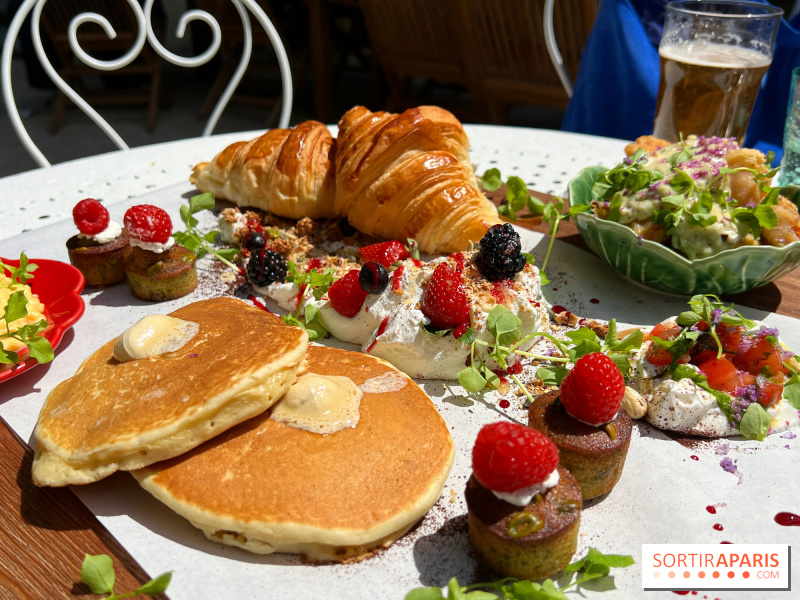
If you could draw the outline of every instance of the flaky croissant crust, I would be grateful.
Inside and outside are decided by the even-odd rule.
[[[474,172],[470,163],[468,139],[459,121],[450,113],[440,108],[422,106],[397,115],[383,112],[373,113],[363,107],[355,107],[345,114],[339,124],[339,136],[335,161],[337,170],[335,205],[336,212],[346,215],[351,224],[364,233],[391,239],[415,238],[425,253],[448,253],[465,249],[470,241],[478,242],[490,226],[501,222],[494,207],[477,188]]]
[[[335,142],[326,126],[318,121],[306,121],[291,129],[275,129],[247,142],[237,142],[227,147],[210,162],[196,165],[190,180],[201,192],[213,192],[217,198],[228,200],[240,206],[252,206],[287,218],[332,218],[337,216],[334,210],[334,168],[332,157],[335,151]]]

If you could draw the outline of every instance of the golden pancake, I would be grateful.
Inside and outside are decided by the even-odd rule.
[[[198,527],[210,539],[258,553],[285,552],[300,553],[313,560],[349,561],[364,558],[378,548],[388,546],[411,528],[438,499],[453,462],[454,449],[449,430],[429,398],[412,380],[383,360],[368,355],[320,346],[310,346],[297,382],[310,373],[348,377],[362,392],[357,425],[324,435],[289,426],[270,418],[289,395],[269,411],[232,429],[183,456],[132,473],[146,490]]]
[[[37,442],[32,472],[35,484],[55,486],[96,481],[118,470],[132,470],[179,455],[237,424],[266,410],[290,388],[306,351],[308,338],[304,330],[288,326],[274,316],[233,298],[216,298],[191,304],[174,312],[170,316],[199,324],[198,333],[177,351],[152,357],[120,362],[114,358],[114,340],[109,341],[84,362],[73,377],[59,384],[49,395],[42,409],[34,432]]]

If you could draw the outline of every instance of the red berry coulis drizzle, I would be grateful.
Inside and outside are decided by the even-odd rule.
[[[248,295],[248,298],[256,307],[261,309],[271,314],[275,314],[267,308],[264,303],[259,300],[253,295],[251,294],[252,295]]]
[[[774,520],[778,524],[784,526],[800,526],[800,516],[792,513],[786,512],[781,512],[775,515]]]
[[[598,304],[600,302],[599,299],[595,298],[592,298],[588,301],[593,304]]]
[[[692,460],[699,461],[699,457],[695,455],[691,455],[690,457]]]
[[[401,265],[393,272],[392,277],[392,290],[396,292],[401,292],[401,281],[404,270],[404,266]]]
[[[502,408],[506,408],[510,407],[510,403],[509,401],[505,399],[501,399],[498,403],[499,407]]]
[[[510,280],[501,280],[493,283],[491,294],[492,296],[498,304],[504,304],[507,299],[507,291],[508,287],[511,282]]]
[[[716,514],[716,512],[717,512],[715,507],[711,505],[710,505],[706,507],[706,510],[711,514]]]
[[[560,305],[553,305],[552,308],[553,313],[557,314],[565,312],[569,313],[566,308]]]
[[[718,523],[717,523],[713,525],[713,529],[717,531],[723,531],[723,529],[724,529],[722,525]]]
[[[368,346],[366,350],[367,352],[371,351],[374,346],[375,346],[377,342],[377,338],[381,336],[385,332],[388,325],[389,320],[390,316],[386,316],[382,321],[377,329],[376,336],[372,343]]]
[[[458,271],[463,271],[465,268],[464,257],[462,252],[458,252],[450,255],[449,258],[453,259],[456,262]]]

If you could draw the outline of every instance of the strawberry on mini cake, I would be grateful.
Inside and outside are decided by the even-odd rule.
[[[620,410],[625,392],[625,381],[617,365],[605,354],[599,352],[586,355],[579,359],[562,383],[560,389],[540,395],[529,407],[529,425],[547,436],[558,448],[562,465],[570,471],[580,485],[585,501],[609,492],[620,478],[631,439],[632,421],[625,411]]]
[[[196,258],[194,254],[182,246],[175,243],[172,237],[172,223],[168,214],[160,208],[150,205],[139,205],[131,207],[125,214],[124,219],[125,227],[130,236],[131,251],[125,262],[125,268],[133,295],[142,300],[155,301],[163,301],[175,299],[186,295],[197,287]]]
[[[277,282],[266,289],[267,295],[287,311],[298,312],[303,310],[298,301],[312,305],[318,310],[321,323],[336,339],[361,345],[364,352],[383,358],[412,377],[430,379],[456,379],[470,357],[470,347],[458,339],[469,329],[475,332],[478,341],[475,345],[479,360],[491,369],[499,367],[489,355],[495,341],[487,322],[490,312],[500,304],[520,320],[520,351],[526,351],[536,342],[530,335],[547,327],[547,307],[542,298],[538,270],[527,262],[522,253],[519,236],[509,224],[493,226],[481,242],[481,249],[456,253],[426,263],[412,257],[399,241],[384,242],[360,248],[363,266],[354,265],[318,297],[309,293],[303,294],[295,281]]]
[[[87,198],[79,202],[73,209],[73,219],[80,233],[68,239],[66,244],[71,264],[82,272],[88,285],[107,285],[119,282],[126,278],[125,267],[125,258],[130,250],[128,235],[119,224],[111,220],[107,209],[98,200]]]
[[[485,426],[478,434],[472,454],[473,475],[468,482],[466,492],[468,511],[469,540],[479,559],[500,575],[524,579],[538,580],[556,574],[568,565],[576,549],[582,503],[580,487],[569,471],[559,464],[559,454],[555,445],[546,437],[537,431],[512,422],[497,422]]]

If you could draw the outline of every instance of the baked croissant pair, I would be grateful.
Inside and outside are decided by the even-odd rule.
[[[496,210],[479,189],[469,158],[469,142],[461,124],[451,113],[438,107],[426,106],[408,110],[399,115],[382,112],[373,113],[361,106],[349,110],[339,122],[339,136],[335,141],[324,124],[308,120],[292,129],[272,130],[249,142],[238,142],[225,149],[210,162],[197,164],[190,180],[202,191],[211,192],[240,206],[251,206],[293,219],[347,217],[350,224],[364,233],[389,239],[414,238],[425,253],[449,253],[465,249],[469,242],[478,242],[490,226],[501,222]]]

